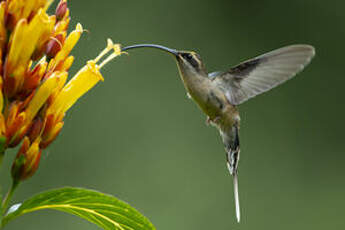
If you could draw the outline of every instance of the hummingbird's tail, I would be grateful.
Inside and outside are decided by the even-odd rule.
[[[238,165],[240,153],[239,132],[239,128],[237,124],[235,124],[227,131],[221,131],[221,137],[222,135],[224,145],[227,153],[226,152],[227,165],[230,173],[233,177],[234,192],[235,204],[237,221],[240,222],[240,206],[239,202],[238,181]]]
[[[239,224],[240,221],[240,205],[239,200],[238,183],[238,177],[236,172],[233,176],[234,195],[235,203],[236,213],[236,217]]]
[[[227,165],[230,173],[233,177],[234,194],[235,206],[237,222],[239,223],[240,221],[240,204],[239,199],[238,182],[238,178],[237,165],[239,158],[239,148],[237,148],[236,151],[232,151],[230,150],[227,155]]]

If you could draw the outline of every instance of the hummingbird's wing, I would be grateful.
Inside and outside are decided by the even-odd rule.
[[[316,52],[313,47],[309,45],[291,45],[270,52],[244,62],[232,68],[226,72],[218,72],[210,73],[209,76],[219,87],[223,89],[229,102],[234,105],[240,104],[255,96],[271,89],[293,77],[305,67],[310,61]]]

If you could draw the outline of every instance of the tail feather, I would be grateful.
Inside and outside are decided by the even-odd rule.
[[[239,223],[240,221],[240,204],[239,199],[238,182],[238,177],[237,168],[232,167],[229,160],[229,158],[227,163],[230,174],[233,176],[233,183],[235,206],[237,222]],[[232,155],[230,154],[229,154],[230,156]]]
[[[237,125],[234,125],[227,132],[221,131],[221,133],[227,154],[226,155],[227,161],[227,165],[230,173],[233,177],[234,194],[236,213],[236,217],[238,222],[240,222],[240,205],[239,201],[238,182],[238,165],[240,154],[239,133],[239,129]]]
[[[238,177],[236,172],[233,176],[234,195],[235,203],[236,213],[236,217],[239,224],[240,221],[240,205],[239,200],[238,183]]]

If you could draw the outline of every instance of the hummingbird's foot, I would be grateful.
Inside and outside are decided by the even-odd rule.
[[[218,116],[213,119],[212,119],[208,116],[207,115],[206,124],[206,125],[215,124],[219,121],[220,121],[221,117],[219,116]]]
[[[216,117],[211,121],[214,123],[216,123],[220,121],[222,119],[220,118],[222,117],[218,116]]]
[[[207,118],[205,122],[206,125],[209,126],[211,122],[210,116],[209,118],[207,115]]]

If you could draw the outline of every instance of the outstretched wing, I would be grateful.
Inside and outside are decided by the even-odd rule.
[[[271,89],[293,77],[305,67],[310,61],[316,52],[313,47],[309,45],[292,45],[281,48],[262,55],[244,62],[232,68],[226,72],[220,72],[210,73],[209,76],[217,85],[223,89],[230,103],[236,105],[240,104],[255,96]]]

